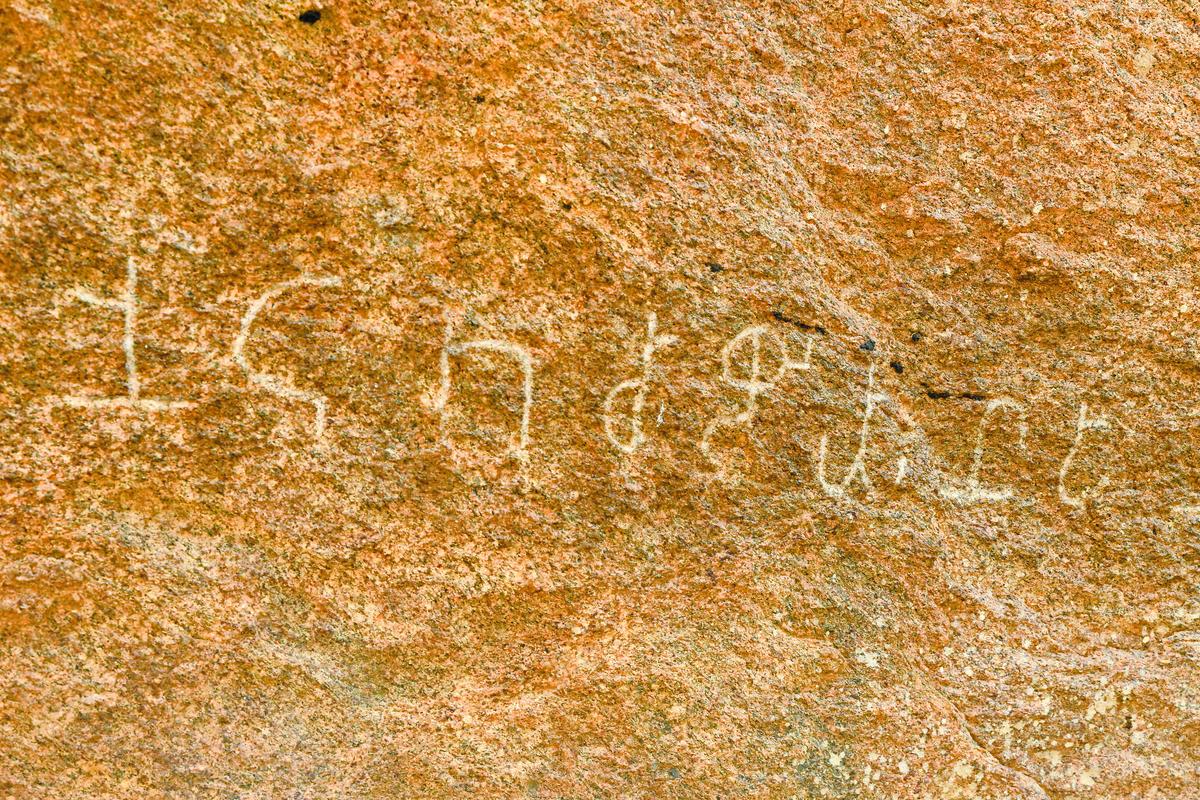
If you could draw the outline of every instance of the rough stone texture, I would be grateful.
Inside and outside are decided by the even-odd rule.
[[[1196,280],[1200,15],[1184,2],[637,2],[335,2],[306,24],[296,3],[0,0],[0,798],[1200,798],[1200,415]],[[131,341],[140,389],[133,401],[123,347]],[[650,314],[660,337],[645,366]]]

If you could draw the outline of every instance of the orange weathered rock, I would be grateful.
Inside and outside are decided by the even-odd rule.
[[[197,797],[1200,798],[1200,418],[1197,414],[1197,30],[1185,8],[1064,3],[332,3],[327,6],[10,1],[0,16],[0,798]]]

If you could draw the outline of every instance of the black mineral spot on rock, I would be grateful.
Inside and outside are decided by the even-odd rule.
[[[561,201],[561,207],[566,211],[571,211],[573,207],[572,203],[568,201]]]
[[[951,395],[949,391],[927,390],[926,393],[929,398],[940,400],[949,398]]]
[[[297,19],[302,22],[309,25],[314,24],[321,19],[321,11],[316,9],[310,9],[301,13]]]
[[[898,374],[903,374],[904,368],[901,362],[894,360],[890,362],[890,367]]]
[[[484,103],[486,98],[483,94],[476,94],[473,99],[476,104],[480,104]]]
[[[711,273],[717,273],[723,271],[723,266],[716,262],[710,261],[705,263]]]
[[[914,343],[920,342],[923,337],[920,332],[913,332],[910,337],[910,340]]]
[[[865,351],[870,352],[874,351],[876,346],[875,342],[871,339],[868,339],[860,345],[860,349]]]
[[[819,325],[812,325],[789,316],[777,310],[771,312],[772,317],[779,321],[796,327],[802,330],[807,331],[815,330],[819,334],[823,335],[827,333],[826,329]]]

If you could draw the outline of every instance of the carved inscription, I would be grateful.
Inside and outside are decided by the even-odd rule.
[[[104,397],[80,396],[65,396],[60,399],[68,405],[78,408],[132,408],[143,411],[158,412],[179,410],[193,406],[192,402],[144,398],[141,394],[141,384],[138,372],[135,345],[136,324],[138,307],[137,292],[138,271],[135,260],[130,256],[127,260],[125,287],[120,299],[103,298],[79,286],[72,290],[73,296],[86,304],[120,313],[123,318],[122,348],[125,356],[125,380],[127,391],[126,396]]]
[[[875,365],[873,361],[868,368],[867,382],[864,400],[864,410],[859,436],[858,448],[848,471],[840,482],[831,482],[826,475],[826,462],[829,434],[823,434],[817,452],[816,475],[819,484],[826,494],[832,497],[843,497],[855,479],[859,479],[867,493],[873,488],[865,464],[865,459],[871,418],[878,403],[884,400],[885,396],[875,391]]]
[[[998,411],[1005,411],[1018,416],[1020,421],[1019,432],[1020,442],[1023,447],[1027,430],[1025,422],[1025,410],[1023,405],[1009,398],[1002,397],[990,400],[985,407],[978,425],[970,472],[963,486],[939,485],[939,491],[942,496],[960,503],[1002,502],[1013,498],[1013,489],[1009,487],[988,487],[982,484],[980,477],[984,452],[985,429],[990,417]]]
[[[745,393],[741,409],[736,414],[718,414],[706,425],[699,443],[699,450],[715,465],[719,466],[711,453],[712,438],[718,430],[727,427],[752,424],[758,412],[758,399],[776,387],[786,374],[794,370],[810,370],[813,338],[808,336],[804,358],[799,361],[793,359],[786,342],[768,325],[755,325],[745,328],[728,341],[721,351],[721,381]],[[772,344],[779,353],[779,362],[773,373],[765,374],[763,368],[763,340]],[[737,355],[747,350],[746,373],[740,378],[736,373],[735,359]]]
[[[641,352],[641,375],[637,378],[626,380],[616,385],[606,396],[603,408],[603,420],[605,435],[618,450],[627,454],[634,454],[645,441],[642,419],[645,400],[649,385],[656,350],[677,343],[678,339],[672,335],[661,335],[657,333],[657,317],[652,311],[648,316],[646,340]],[[632,393],[631,409],[628,416],[630,431],[628,436],[622,437],[618,431],[618,419],[615,409],[616,401],[624,395]]]
[[[267,304],[284,293],[303,286],[330,287],[338,285],[341,279],[335,277],[321,277],[304,276],[276,285],[253,302],[241,320],[240,329],[232,348],[233,359],[253,384],[280,398],[312,405],[315,411],[313,435],[317,440],[323,436],[327,422],[328,402],[324,396],[297,388],[282,378],[255,369],[245,354],[245,346],[255,321]]]
[[[787,340],[769,324],[753,324],[741,329],[719,350],[719,382],[739,393],[734,410],[715,413],[703,426],[697,446],[702,456],[724,474],[720,458],[713,450],[714,437],[723,429],[754,426],[762,399],[777,391],[790,372],[813,370],[814,335],[806,336],[803,358],[794,358]],[[456,339],[453,323],[447,317],[438,362],[437,384],[427,397],[431,409],[438,415],[440,445],[450,447],[446,430],[448,409],[454,398],[454,362],[487,352],[510,359],[519,369],[521,407],[505,455],[519,462],[523,482],[529,483],[535,363],[528,347],[500,338]],[[124,289],[117,297],[108,297],[79,286],[71,291],[71,297],[84,304],[121,315],[126,393],[118,396],[67,395],[55,397],[55,402],[77,409],[132,409],[149,412],[170,412],[195,406],[193,401],[144,397],[135,344],[139,306],[137,264],[131,256],[126,262]],[[680,343],[676,336],[659,332],[657,314],[650,312],[638,354],[638,373],[613,385],[604,397],[599,425],[607,441],[622,457],[636,454],[647,442],[647,396],[656,377],[656,357],[663,349]],[[984,480],[988,434],[1015,430],[1019,446],[1025,448],[1028,428],[1026,405],[1008,396],[987,400],[978,420],[966,475],[935,479],[936,493],[945,500],[962,505],[1009,502],[1018,498],[1016,488]],[[328,432],[329,399],[318,391],[301,389],[283,377],[256,367],[246,350],[255,325],[270,304],[284,294],[303,288],[330,288],[342,284],[337,276],[302,276],[272,286],[247,306],[231,348],[232,360],[252,386],[281,400],[304,404],[313,408],[312,436],[319,441]],[[857,484],[869,497],[875,488],[867,463],[872,423],[886,395],[877,388],[877,362],[872,360],[867,369],[856,448],[846,473],[839,478],[829,474],[830,432],[822,433],[814,454],[815,479],[823,494],[833,498],[846,498]],[[1087,403],[1080,403],[1069,448],[1058,466],[1056,499],[1069,508],[1082,509],[1107,487],[1109,479],[1078,475],[1077,459],[1090,434],[1100,435],[1113,430],[1108,415],[1090,412]],[[1200,521],[1200,505],[1193,501],[1171,505],[1171,511],[1187,521]],[[908,456],[900,455],[891,479],[897,487],[911,474]],[[659,402],[656,417],[661,425],[665,406]],[[971,401],[984,398],[965,394]]]
[[[1058,496],[1064,504],[1077,508],[1082,508],[1088,499],[1108,485],[1108,478],[1102,478],[1097,485],[1076,495],[1067,490],[1066,484],[1071,465],[1088,431],[1106,431],[1111,428],[1107,417],[1103,415],[1089,417],[1087,403],[1082,403],[1079,410],[1074,437],[1070,448],[1060,466],[1058,477]]]
[[[445,425],[446,409],[450,399],[452,387],[451,374],[451,358],[465,355],[474,351],[489,351],[507,355],[516,361],[520,368],[522,379],[522,407],[518,430],[509,452],[521,465],[523,480],[528,480],[530,425],[533,402],[533,386],[534,364],[532,357],[526,348],[516,343],[495,339],[485,339],[455,342],[453,334],[453,324],[447,319],[443,345],[439,359],[440,383],[433,402],[433,409],[439,414],[439,427],[441,442],[446,443]]]

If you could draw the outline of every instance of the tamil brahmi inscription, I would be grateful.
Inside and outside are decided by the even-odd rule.
[[[0,800],[272,799],[468,800],[1200,800],[1200,30],[1196,2],[386,2],[202,3],[10,0],[0,13]]]
[[[720,481],[736,477],[737,467],[729,462],[728,451],[713,444],[721,432],[754,430],[763,400],[788,391],[788,375],[819,372],[815,353],[824,346],[825,328],[801,324],[802,339],[782,335],[783,322],[796,322],[776,314],[776,322],[747,325],[728,338],[713,355],[711,376],[733,403],[711,409],[691,443],[708,467],[702,479]],[[493,456],[517,462],[522,486],[531,485],[531,465],[538,457],[538,359],[527,343],[492,337],[473,338],[457,329],[453,316],[444,310],[442,340],[424,403],[440,447],[454,450],[447,419],[470,376],[459,374],[469,361],[487,353],[516,367],[513,379],[521,402],[508,432],[508,445]],[[847,382],[854,394],[854,430],[847,432],[849,462],[837,472],[830,463],[832,429],[810,443],[812,480],[827,497],[868,502],[877,484],[898,486],[914,478],[910,453],[892,445],[893,452],[871,441],[877,414],[894,400],[880,385],[877,369],[890,361],[870,340],[858,349],[866,352],[865,376],[825,374],[821,379]],[[622,348],[636,354],[634,377],[625,377],[617,364],[593,424],[617,460],[643,458],[642,449],[656,434],[669,407],[669,390],[655,408],[646,408],[651,387],[665,380],[657,368],[660,354],[683,347],[678,336],[660,329],[661,309],[646,312],[644,332]],[[318,291],[342,287],[341,277],[308,273],[274,285],[248,301],[226,355],[241,372],[255,403],[278,403],[291,414],[302,415],[310,443],[324,442],[330,418],[339,412],[318,388],[300,388],[291,377],[257,366],[252,356],[255,327],[284,295],[303,289]],[[989,442],[1002,432],[1013,436],[1020,450],[1038,447],[1026,403],[1009,396],[986,397],[972,394],[961,396],[979,407],[964,475],[939,471],[934,480],[934,496],[956,505],[1003,504],[1021,500],[1017,487],[988,477]],[[93,288],[74,287],[69,298],[121,316],[124,325],[112,344],[125,353],[124,395],[105,396],[73,391],[49,398],[51,404],[68,406],[79,413],[102,414],[125,410],[160,416],[195,408],[200,401],[193,398],[147,396],[138,367],[138,263],[130,256],[123,290],[116,300]],[[1074,422],[1066,451],[1056,456],[1057,468],[1043,482],[1055,500],[1068,509],[1083,509],[1110,488],[1108,477],[1087,475],[1076,463],[1094,437],[1112,436],[1123,424],[1111,414],[1082,401],[1070,412]],[[1187,521],[1198,516],[1195,501],[1184,496],[1171,509]],[[886,473],[879,473],[879,458],[888,460]],[[893,359],[889,364],[897,374],[904,369]],[[930,392],[929,397],[947,398],[949,393]],[[874,473],[868,459],[873,449],[876,465]]]

